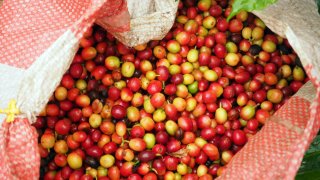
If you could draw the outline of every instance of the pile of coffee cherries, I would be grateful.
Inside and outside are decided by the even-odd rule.
[[[142,179],[149,180],[163,179],[168,180],[191,179],[209,180],[221,175],[232,158],[265,123],[272,114],[277,110],[308,80],[302,67],[297,62],[297,57],[287,40],[271,32],[259,18],[250,13],[242,11],[228,22],[226,19],[230,13],[232,6],[227,0],[186,0],[180,2],[175,22],[170,32],[161,40],[156,40],[131,48],[124,45],[103,29],[96,25],[89,29],[81,40],[79,49],[69,69],[64,75],[46,107],[33,125],[37,129],[39,136],[39,149],[41,157],[41,178],[48,180],[78,179],[85,180],[97,179],[102,180],[112,180],[121,179],[138,180]]]

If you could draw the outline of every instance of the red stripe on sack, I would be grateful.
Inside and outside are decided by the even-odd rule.
[[[38,1],[29,1],[22,0],[18,1],[5,1],[0,10],[0,54],[2,54],[2,58],[0,59],[0,63],[5,64],[19,68],[28,68],[50,45],[76,22],[85,12],[91,1],[90,0],[78,1],[61,0],[57,2],[58,1],[45,0],[40,2]]]
[[[17,118],[13,121],[15,122],[7,123],[4,121],[0,129],[0,167],[0,174],[2,179],[30,179],[30,180],[39,178],[40,158],[38,146],[38,135],[35,128],[29,124],[28,118],[21,119]]]
[[[129,30],[129,24],[130,18],[125,1],[121,0],[102,0],[90,1],[92,0],[76,1],[65,0],[55,1],[45,0],[40,2],[36,1],[31,1],[21,0],[19,1],[5,1],[0,10],[0,53],[2,56],[0,63],[20,68],[26,69],[53,43],[63,34],[68,30],[74,31],[76,36],[79,40],[85,31],[93,24],[97,16],[101,17],[100,13],[107,16],[105,20],[113,20],[114,24],[110,27],[110,31],[123,32]]]

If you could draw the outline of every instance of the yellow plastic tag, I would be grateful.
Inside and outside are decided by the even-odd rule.
[[[20,113],[20,112],[18,108],[16,106],[16,100],[10,100],[10,101],[7,108],[5,109],[0,109],[0,114],[5,114],[7,115],[6,120],[7,123],[13,122],[15,117],[15,115],[21,114]]]

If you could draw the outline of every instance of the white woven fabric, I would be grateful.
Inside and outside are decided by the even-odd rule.
[[[17,99],[18,89],[17,87],[19,87],[22,81],[23,75],[25,74],[25,70],[6,65],[0,64],[0,107],[2,108],[6,108],[8,104],[11,99]],[[4,118],[5,118],[5,114],[0,114],[0,122],[1,124]]]
[[[30,121],[34,121],[34,116],[40,113],[47,103],[50,97],[60,82],[63,75],[69,67],[78,48],[78,41],[73,32],[67,31],[40,56],[27,70],[23,75],[22,83],[18,89],[18,95],[17,97],[18,107],[22,113],[27,115],[27,116]]]
[[[168,33],[172,26],[174,22],[177,8],[179,1],[171,0],[127,0],[128,9],[131,17],[130,22],[130,32],[116,33],[113,34],[118,40],[127,45],[132,47],[137,45],[146,43],[151,40],[161,40]],[[96,23],[104,27],[105,25],[103,21],[99,20]]]

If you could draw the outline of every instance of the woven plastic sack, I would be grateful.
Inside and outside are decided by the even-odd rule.
[[[172,26],[174,22],[178,5],[179,0],[127,0],[128,8],[131,17],[130,24],[130,31],[124,32],[116,32],[112,33],[118,40],[127,45],[131,47],[137,45],[146,43],[151,40],[161,40],[168,33]],[[109,26],[104,24],[104,19],[98,19],[96,23],[105,28],[108,29]]]
[[[280,109],[269,119],[265,125],[256,135],[251,138],[241,151],[236,154],[228,165],[224,173],[217,179],[235,179],[239,180],[244,179],[289,180],[294,179],[299,168],[305,152],[316,135],[319,130],[320,123],[320,32],[318,29],[320,26],[320,17],[317,11],[317,7],[314,1],[304,0],[297,1],[285,0],[280,0],[275,4],[270,6],[264,10],[253,12],[262,19],[271,30],[280,35],[287,38],[291,45],[298,55],[311,81],[307,83]]]
[[[149,38],[161,39],[169,28],[162,28],[162,25],[155,29],[162,33],[153,34],[143,23],[134,30],[134,18],[139,26],[141,20],[137,17],[157,17],[149,22],[149,26],[160,17],[172,19],[176,7],[159,9],[156,3],[149,6],[153,11],[145,11],[136,15],[132,12],[135,8],[128,8],[131,16],[131,32],[125,32],[128,28],[128,15],[124,1],[118,0],[98,0],[75,2],[61,0],[57,3],[46,1],[40,3],[22,0],[18,1],[5,1],[0,11],[0,52],[3,56],[0,60],[0,80],[1,84],[0,89],[1,98],[0,107],[4,107],[11,98],[17,99],[18,107],[24,115],[19,115],[13,123],[3,123],[0,132],[0,174],[2,179],[38,179],[40,159],[36,146],[36,132],[29,124],[40,111],[60,81],[62,75],[69,66],[72,58],[78,47],[78,43],[84,31],[95,21],[110,31],[125,44],[132,46],[149,41],[140,34],[146,33]],[[319,105],[319,87],[314,101],[309,102],[314,96],[307,96],[312,93],[312,85],[308,84],[294,97],[274,116],[268,121],[263,129],[257,135],[250,139],[247,145],[235,156],[225,172],[220,178],[225,179],[293,179],[306,149],[319,128]],[[311,30],[319,26],[318,18],[315,9],[315,4],[311,2],[295,2],[293,7],[298,7],[300,11],[288,7],[288,0],[279,0],[279,3],[258,14],[272,30],[287,37],[301,59],[313,84],[317,87],[320,85],[318,77],[319,71],[317,64],[320,58],[318,53],[319,45],[319,33]],[[128,4],[140,4],[136,1],[131,0]],[[287,18],[293,16],[291,21],[281,18],[283,16]],[[311,21],[301,17],[311,17]],[[287,13],[279,16],[279,12]],[[280,30],[271,26],[276,25]],[[302,16],[295,14],[300,12]],[[297,19],[301,21],[297,24]],[[274,21],[270,20],[272,16]]]
[[[34,128],[30,125],[45,106],[65,72],[69,67],[78,48],[80,40],[87,29],[96,21],[118,38],[123,39],[123,43],[129,45],[136,45],[141,42],[146,42],[153,38],[163,38],[172,25],[178,2],[149,0],[151,9],[142,14],[135,13],[139,8],[131,9],[129,14],[126,0],[92,0],[72,1],[66,0],[52,1],[48,0],[40,1],[18,0],[16,1],[4,1],[0,10],[0,55],[0,83],[0,108],[4,109],[10,100],[14,99],[20,112],[13,111],[14,105],[4,110],[9,115],[5,122],[5,115],[0,115],[0,122],[3,121],[0,130],[0,179],[39,179],[40,159],[37,142],[37,134]],[[151,22],[153,18],[158,18],[153,22],[158,22],[159,15],[166,19],[165,14],[171,14],[169,20],[163,19],[167,24],[157,24],[162,28],[155,28],[156,24]],[[144,21],[144,16],[146,21],[150,21],[149,26],[139,27],[134,18]],[[150,34],[149,28],[160,29]],[[10,116],[15,118],[13,122],[8,122]],[[130,13],[135,16],[130,17]],[[130,43],[125,42],[130,39]]]

